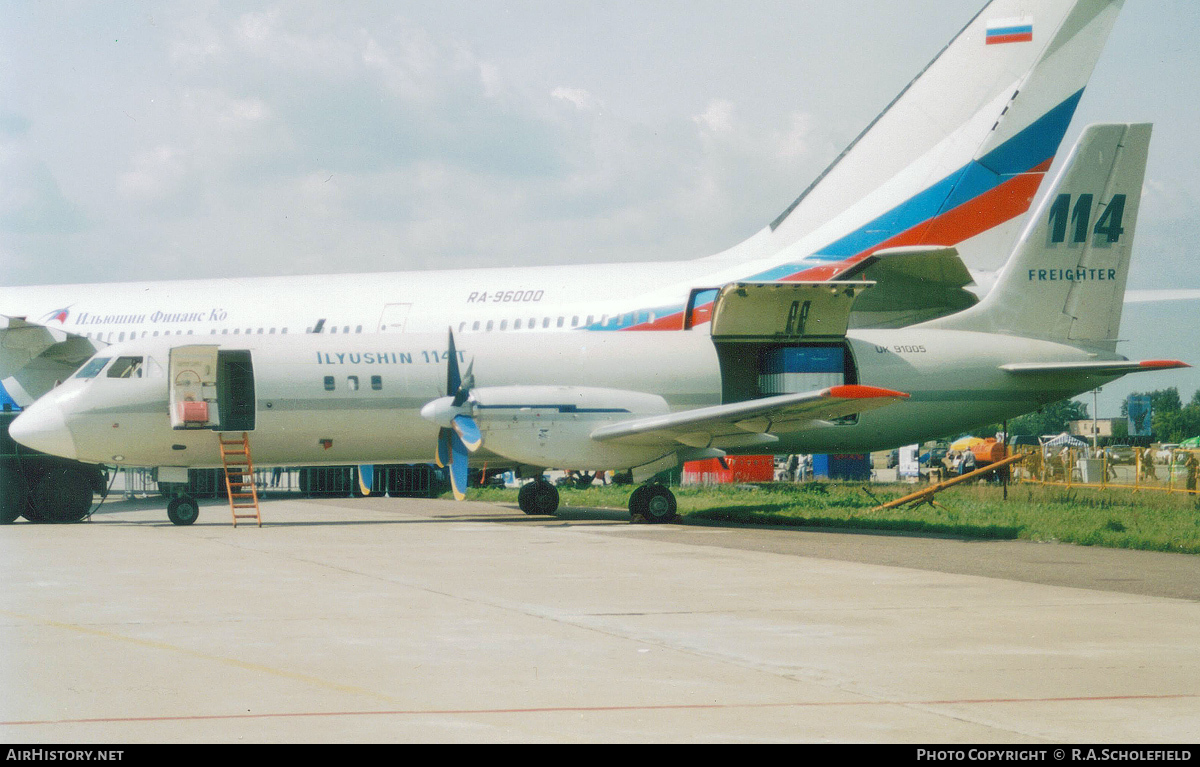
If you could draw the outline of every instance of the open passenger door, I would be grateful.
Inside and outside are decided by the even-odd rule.
[[[210,429],[224,431],[252,431],[255,427],[255,389],[251,353],[247,350],[221,350],[217,345],[191,345],[170,349],[168,400],[172,429]]]

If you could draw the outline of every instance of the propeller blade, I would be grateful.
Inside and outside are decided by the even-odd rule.
[[[449,332],[448,351],[447,384],[446,394],[449,396],[456,396],[456,400],[461,387],[461,378],[459,372],[457,356],[452,328]],[[456,401],[455,404],[460,405],[461,403]]]
[[[452,425],[454,430],[463,443],[467,450],[474,452],[478,450],[482,443],[482,437],[479,429],[474,419],[469,416],[463,415],[458,415],[453,418]]]
[[[470,393],[470,389],[474,387],[473,365],[473,361],[469,364],[465,377],[462,378],[458,389],[454,396],[453,405],[458,408],[465,403]]]
[[[360,490],[364,496],[370,496],[372,491],[374,471],[374,465],[368,464],[360,464],[358,467],[358,477]]]
[[[452,459],[451,448],[451,437],[453,433],[451,429],[441,428],[439,431],[435,456],[435,462],[439,468],[444,468],[450,464]]]
[[[468,481],[468,451],[466,446],[456,434],[451,433],[450,440],[452,447],[452,458],[450,466],[450,474],[452,489],[456,500],[465,500]]]
[[[447,397],[454,397],[447,408],[445,399],[435,400],[422,408],[422,416],[439,424],[446,424],[445,417],[455,413],[449,422],[451,429],[443,426],[439,429],[435,456],[437,465],[443,468],[449,467],[451,486],[456,500],[464,500],[468,482],[469,454],[479,449],[482,444],[482,436],[477,424],[469,413],[472,408],[464,408],[474,384],[473,365],[469,365],[465,377],[460,374],[457,354],[452,328],[448,337],[447,368]]]

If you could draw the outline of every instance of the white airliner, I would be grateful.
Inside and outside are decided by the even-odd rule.
[[[965,289],[972,270],[993,271],[999,267],[1056,153],[1123,0],[994,0],[988,3],[832,164],[787,209],[751,238],[721,253],[691,261],[473,270],[8,287],[0,288],[0,384],[23,407],[69,376],[98,349],[126,340],[170,336],[293,335],[299,333],[443,333],[448,326],[475,346],[474,333],[512,334],[548,331],[672,331],[708,321],[717,289],[732,282],[870,279],[879,283],[870,302],[860,304],[856,322],[868,327],[897,327],[963,309],[978,299]],[[898,250],[915,245],[930,253],[922,257]]]
[[[1018,415],[1094,388],[1128,373],[1186,366],[1175,360],[1130,361],[1115,352],[1151,126],[1115,124],[1087,128],[985,299],[965,311],[896,329],[853,329],[853,317],[876,288],[869,282],[737,281],[720,288],[707,326],[686,332],[465,334],[459,347],[443,333],[253,335],[212,339],[143,338],[114,345],[87,362],[77,375],[37,401],[11,424],[13,438],[38,450],[86,462],[179,468],[221,465],[216,432],[248,432],[259,466],[393,462],[437,453],[451,467],[456,494],[462,497],[468,460],[533,469],[631,469],[643,478],[688,459],[738,452],[853,452],[905,444]],[[634,491],[629,510],[657,522],[675,517],[674,498],[667,488],[649,483]],[[528,513],[553,513],[558,493],[540,480],[523,489],[520,505]],[[190,498],[176,498],[169,512],[179,525],[195,521],[196,505]]]

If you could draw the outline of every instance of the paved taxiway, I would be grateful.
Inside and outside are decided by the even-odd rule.
[[[194,527],[170,526],[158,500],[106,504],[91,523],[59,526],[18,524],[0,529],[0,684],[0,739],[5,742],[624,741],[1196,742],[1200,737],[1200,558],[1017,542],[969,542],[913,537],[687,526],[629,525],[622,513],[565,509],[560,519],[530,519],[510,507],[436,500],[273,500],[263,505],[265,527],[230,526],[227,505],[206,505]]]

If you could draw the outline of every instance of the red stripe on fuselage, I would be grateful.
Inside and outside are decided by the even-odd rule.
[[[1053,161],[1053,157],[1027,172],[1016,176],[990,190],[955,208],[896,235],[860,253],[836,263],[814,267],[784,278],[783,281],[821,281],[831,279],[877,251],[889,248],[916,245],[955,245],[1025,213],[1029,208],[1044,176]]]
[[[1012,178],[941,215],[935,216],[864,251],[837,262],[813,267],[780,279],[780,281],[825,281],[833,279],[877,251],[889,248],[916,245],[955,245],[980,234],[1027,212],[1036,194],[1044,175],[1054,161],[1050,158],[1026,172]],[[652,323],[644,323],[629,327],[624,330],[677,330],[683,327],[683,312],[676,312],[657,319]],[[701,319],[701,311],[698,307],[693,324],[699,324],[710,318]]]

